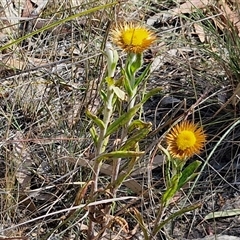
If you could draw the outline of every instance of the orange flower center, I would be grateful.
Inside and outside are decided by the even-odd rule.
[[[177,142],[176,140],[177,145],[180,150],[184,150],[190,147],[193,147],[194,146],[196,142],[196,138],[194,132],[186,130],[180,132],[177,138]]]

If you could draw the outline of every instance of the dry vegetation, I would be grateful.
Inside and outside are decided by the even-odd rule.
[[[143,55],[146,63],[152,62],[151,73],[146,88],[151,89],[161,86],[163,91],[149,100],[144,106],[142,118],[153,123],[153,130],[141,144],[144,148],[145,154],[140,159],[133,173],[117,193],[118,200],[109,216],[102,216],[102,209],[111,202],[112,196],[103,191],[95,201],[99,201],[94,210],[99,219],[95,219],[96,225],[95,234],[100,233],[102,229],[102,217],[110,218],[111,225],[100,239],[144,239],[142,228],[139,223],[138,215],[142,215],[147,229],[151,229],[161,195],[165,187],[163,168],[164,158],[158,147],[159,142],[163,143],[165,133],[177,119],[185,117],[202,123],[208,136],[208,141],[204,153],[193,158],[203,162],[197,178],[182,189],[173,200],[166,212],[165,218],[185,206],[200,203],[200,207],[170,221],[154,239],[190,239],[219,234],[240,236],[238,212],[240,208],[239,188],[240,130],[239,126],[240,72],[240,33],[238,1],[219,1],[215,2],[199,0],[185,1],[119,1],[119,4],[106,7],[80,15],[73,15],[114,2],[109,0],[101,1],[63,0],[65,1],[28,1],[1,1],[0,22],[1,26],[0,41],[1,58],[0,75],[0,197],[0,239],[77,239],[87,239],[87,224],[91,214],[84,205],[88,202],[89,184],[92,174],[92,161],[94,150],[89,131],[92,124],[85,114],[86,109],[98,110],[102,103],[97,91],[105,75],[106,64],[103,53],[108,36],[109,28],[118,21],[136,21],[146,24],[158,34],[158,42]],[[109,184],[111,172],[111,163],[105,162],[101,168],[100,180],[102,189]],[[113,148],[116,139],[110,139]],[[214,218],[213,212],[217,212]]]

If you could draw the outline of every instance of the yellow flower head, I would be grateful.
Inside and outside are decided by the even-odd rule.
[[[125,23],[118,26],[114,29],[111,31],[112,41],[118,46],[126,52],[129,53],[141,53],[145,50],[149,48],[152,43],[156,40],[156,37],[153,32],[140,25],[135,24],[131,23]]]
[[[184,160],[191,157],[195,154],[199,154],[203,147],[206,141],[206,136],[202,128],[195,124],[187,121],[184,121],[179,124],[173,127],[171,131],[167,134],[166,139],[168,147],[169,153],[175,158],[179,159]]]

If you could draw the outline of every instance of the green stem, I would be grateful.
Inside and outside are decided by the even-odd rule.
[[[139,158],[140,157],[135,157],[131,159],[128,163],[127,169],[125,170],[123,174],[118,176],[118,177],[112,184],[113,190],[115,190],[116,191],[122,183],[131,173],[136,163]]]
[[[154,238],[161,229],[170,221],[177,217],[182,215],[187,212],[192,211],[196,209],[201,207],[202,205],[201,203],[197,203],[190,206],[185,207],[178,211],[170,215],[166,220],[162,221],[162,220],[160,217],[157,222],[157,219],[156,219],[154,228],[150,238],[150,240],[156,238]],[[163,212],[163,210],[161,213],[161,217]]]
[[[134,90],[133,88],[131,95],[128,96],[128,111],[134,107],[135,105],[136,98],[137,88],[135,88]],[[129,127],[132,121],[133,117],[130,119],[128,120],[130,121],[128,121],[123,129],[122,135],[121,140],[122,138],[122,143],[123,143],[127,140],[128,130]]]
[[[104,128],[100,130],[97,147],[96,152],[96,156],[98,156],[105,151],[107,145],[109,140],[109,136],[105,137],[107,130],[109,124],[112,116],[113,108],[112,104],[113,102],[114,93],[111,86],[108,86],[107,95],[107,100],[104,107],[103,116],[104,116],[103,120],[104,124]],[[96,161],[94,165],[93,178],[94,185],[93,189],[93,193],[97,191],[98,189],[98,179],[100,170],[102,163],[102,161]]]
[[[113,185],[112,193],[115,198],[117,190],[120,185],[121,184],[114,185],[116,184],[114,184],[118,177],[122,158],[119,158],[115,160],[114,159],[113,164],[112,177],[111,182]],[[123,128],[122,130],[122,134],[121,139],[122,145],[127,139],[128,133],[128,129],[132,121],[132,117],[126,124]],[[136,92],[137,88],[135,88],[131,95],[128,98],[129,105],[128,106],[128,110],[129,110],[134,107],[136,98]]]
[[[110,122],[113,110],[113,106],[112,105],[113,101],[114,93],[111,86],[108,86],[107,95],[107,100],[105,104],[104,105],[104,112],[103,110],[104,119],[103,117],[104,128],[100,130],[98,141],[97,143],[96,156],[98,156],[105,151],[107,144],[108,144],[109,136],[105,137],[108,126]],[[94,193],[98,191],[98,180],[100,171],[102,164],[102,160],[100,161],[95,161],[93,169],[93,186],[91,192],[91,196],[92,202],[94,199]],[[93,239],[94,225],[94,223],[90,218],[88,226],[89,227],[88,234],[88,238],[89,240]]]
[[[158,233],[159,229],[158,226],[159,228],[159,223],[162,222],[162,219],[165,208],[162,203],[161,203],[160,207],[158,211],[157,216],[155,220],[153,229],[152,234],[150,237],[150,240],[154,238],[157,233]]]

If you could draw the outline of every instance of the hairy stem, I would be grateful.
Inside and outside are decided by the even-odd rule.
[[[113,166],[112,177],[111,182],[112,184],[117,180],[119,173],[121,162],[122,159],[120,158],[117,159],[113,161]],[[128,129],[132,121],[132,117],[126,124],[123,128],[122,130],[121,143],[123,144],[127,139],[128,133]],[[134,91],[133,89],[131,96],[128,97],[128,103],[129,101],[128,110],[129,110],[134,107],[136,99],[136,91],[138,89],[135,89]],[[119,185],[114,187],[113,186],[112,193],[115,198],[117,190],[119,186]]]
[[[112,116],[113,108],[112,104],[113,100],[114,93],[111,87],[112,86],[109,86],[107,92],[107,101],[106,101],[103,113],[104,118],[103,119],[104,124],[104,128],[100,130],[98,142],[96,152],[96,156],[98,156],[104,152],[108,143],[109,139],[109,137],[105,137],[107,130],[109,124]],[[102,163],[102,161],[96,161],[94,166],[93,179],[94,185],[93,189],[93,193],[97,191],[98,189],[98,178],[100,170]]]

